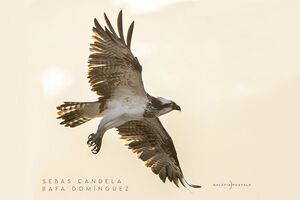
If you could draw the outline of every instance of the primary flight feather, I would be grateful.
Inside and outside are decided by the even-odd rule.
[[[187,183],[180,167],[173,141],[161,123],[158,117],[167,113],[173,110],[181,110],[179,106],[173,101],[160,97],[154,97],[147,93],[144,88],[142,78],[142,67],[137,58],[131,53],[131,42],[134,25],[133,21],[128,29],[126,41],[123,30],[122,11],[119,12],[117,23],[118,35],[106,15],[104,15],[107,27],[102,27],[96,19],[94,19],[93,36],[94,41],[90,46],[91,55],[89,57],[89,62],[88,77],[92,90],[96,92],[99,96],[98,100],[94,102],[67,102],[57,107],[58,111],[58,118],[63,120],[60,124],[69,127],[75,127],[84,123],[94,118],[102,117],[96,132],[89,135],[87,143],[91,147],[94,154],[98,153],[101,147],[103,135],[108,130],[116,127],[122,139],[128,141],[128,148],[138,155],[140,159],[144,161],[146,166],[150,168],[164,183],[167,178],[177,186],[179,186],[179,182],[184,186],[188,185],[197,189],[199,186]]]

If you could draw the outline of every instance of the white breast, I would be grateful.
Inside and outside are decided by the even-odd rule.
[[[144,96],[139,96],[135,94],[130,90],[123,88],[118,90],[113,97],[107,102],[108,110],[122,112],[123,115],[133,120],[136,119],[141,119],[143,116],[144,111],[146,107],[148,99]]]

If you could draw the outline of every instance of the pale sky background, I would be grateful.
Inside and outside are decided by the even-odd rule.
[[[1,2],[1,73],[2,109],[1,180],[0,195],[5,199],[37,200],[42,199],[133,199],[225,199],[232,200],[299,199],[300,159],[299,153],[300,129],[300,25],[300,0],[209,0],[159,0],[155,1],[137,0],[95,0],[85,1],[57,0],[26,0]],[[203,189],[179,189],[169,182],[163,184],[130,150],[126,149],[115,130],[109,131],[104,137],[102,148],[98,155],[93,155],[85,142],[89,134],[97,130],[98,119],[74,129],[61,127],[56,117],[56,106],[65,101],[94,101],[97,97],[90,89],[87,78],[87,61],[94,16],[103,24],[103,12],[107,13],[115,27],[119,9],[123,9],[124,25],[127,29],[131,21],[135,20],[135,28],[132,41],[133,51],[143,66],[143,77],[146,90],[151,94],[172,99],[181,106],[183,112],[173,112],[160,118],[173,139],[184,174],[189,182],[202,185]],[[130,192],[41,192],[42,178],[92,178],[120,178],[129,188]],[[228,183],[230,179],[234,183],[250,183],[252,187],[235,187],[231,190],[226,187],[214,187],[213,183]]]

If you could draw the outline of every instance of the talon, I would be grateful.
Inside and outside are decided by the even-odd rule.
[[[98,153],[100,149],[96,146],[91,150],[93,154],[97,154]]]
[[[97,154],[100,150],[102,139],[103,138],[99,138],[96,136],[98,135],[93,133],[88,136],[88,140],[87,143],[89,147],[93,147],[92,148],[91,150],[93,154]]]
[[[88,138],[89,139],[93,138],[94,136],[95,138],[95,134],[93,133],[89,135]]]

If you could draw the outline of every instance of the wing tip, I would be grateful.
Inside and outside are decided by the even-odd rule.
[[[119,35],[122,42],[126,45],[124,38],[123,29],[123,23],[122,10],[121,10],[118,15],[117,22]]]
[[[131,43],[132,37],[134,26],[135,21],[132,21],[132,22],[129,27],[128,29],[127,36],[127,46],[130,50],[131,46]]]
[[[104,17],[107,25],[109,29],[115,37],[118,37],[112,25],[111,24],[111,23],[105,12],[104,13]]]
[[[184,181],[189,187],[194,188],[202,188],[202,186],[188,183],[184,177],[183,179]],[[186,187],[185,183],[184,185],[183,183],[184,187]]]
[[[98,18],[94,18],[94,21],[95,27],[99,27],[100,25],[97,19]]]
[[[118,30],[119,36],[118,36],[111,23],[105,11],[104,14],[104,18],[107,26],[105,26],[102,28],[97,18],[94,18],[94,20],[95,28],[105,32],[111,38],[112,35],[118,38],[120,38],[123,43],[130,49],[131,49],[131,43],[133,32],[135,21],[132,21],[128,29],[127,35],[126,42],[125,41],[123,30],[123,11],[122,8],[119,12],[117,20],[118,24]]]

